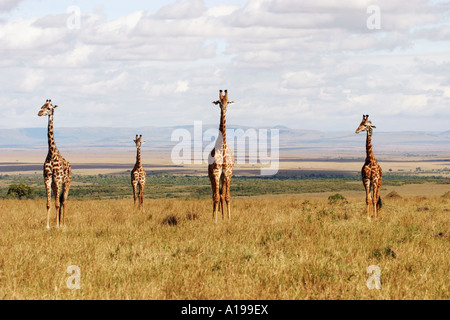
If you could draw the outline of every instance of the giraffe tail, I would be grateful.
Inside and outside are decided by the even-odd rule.
[[[377,204],[377,210],[378,210],[382,208],[382,204],[381,197],[379,197]]]

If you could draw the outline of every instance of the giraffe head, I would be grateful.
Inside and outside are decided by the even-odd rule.
[[[38,116],[43,116],[52,115],[54,111],[54,109],[58,107],[59,106],[55,105],[52,104],[50,99],[47,99],[45,103],[41,108],[41,109],[38,114]]]
[[[142,139],[142,135],[138,136],[137,134],[135,140],[132,140],[135,142],[136,146],[136,148],[140,148],[143,143],[145,143],[144,139],[143,141]]]
[[[363,117],[362,121],[356,130],[355,133],[359,133],[363,131],[367,131],[371,132],[372,130],[372,128],[376,128],[376,126],[372,125],[371,121],[368,120],[369,115],[363,115]]]
[[[222,94],[223,90],[219,90],[219,100],[215,101],[212,102],[212,103],[220,106],[221,109],[225,114],[227,110],[227,106],[234,103],[234,101],[229,101],[228,98],[228,93],[226,89],[225,92],[224,90],[225,94]]]

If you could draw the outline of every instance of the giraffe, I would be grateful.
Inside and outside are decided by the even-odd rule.
[[[43,168],[44,181],[47,195],[47,229],[51,229],[49,223],[51,207],[51,193],[52,189],[55,197],[56,219],[57,228],[60,228],[61,216],[62,214],[62,226],[65,227],[65,219],[67,199],[72,179],[71,167],[69,162],[64,158],[56,147],[53,129],[53,123],[54,111],[58,106],[52,104],[50,99],[47,99],[38,114],[38,116],[48,116],[48,153]]]
[[[228,101],[228,93],[226,89],[224,96],[221,89],[219,92],[219,100],[211,102],[214,104],[219,106],[221,110],[221,114],[219,130],[219,136],[216,141],[215,145],[210,154],[208,160],[208,175],[211,182],[213,197],[213,218],[217,223],[217,217],[220,204],[222,212],[222,219],[224,219],[224,202],[226,202],[228,219],[232,218],[231,217],[230,198],[230,185],[235,161],[234,156],[226,141],[226,120],[225,118],[228,104],[234,104],[234,101]]]
[[[141,145],[146,142],[142,140],[142,135],[136,137],[134,141],[136,145],[137,151],[136,162],[134,167],[131,173],[131,183],[133,188],[134,204],[136,208],[136,202],[138,198],[137,192],[137,188],[139,184],[139,209],[142,209],[144,212],[143,200],[144,202],[144,190],[146,182],[146,173],[141,163]]]
[[[371,211],[373,211],[375,218],[378,218],[382,204],[380,196],[380,192],[382,181],[382,170],[374,156],[372,150],[372,145],[371,141],[372,137],[372,129],[376,127],[368,119],[369,115],[363,115],[363,120],[354,133],[358,133],[363,131],[367,131],[366,146],[366,159],[361,171],[362,179],[366,192],[367,218],[371,220]],[[372,196],[370,193],[372,187]]]

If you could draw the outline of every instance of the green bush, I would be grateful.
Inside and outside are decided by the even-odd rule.
[[[329,195],[328,199],[330,203],[335,203],[339,201],[345,200],[345,197],[342,195],[338,193],[335,194],[330,196]]]
[[[17,198],[22,199],[23,197],[28,198],[32,198],[33,196],[33,189],[29,186],[23,183],[18,183],[20,184],[14,184],[10,186],[7,193],[7,197],[10,198]]]

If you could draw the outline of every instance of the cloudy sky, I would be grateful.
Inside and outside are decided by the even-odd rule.
[[[442,131],[450,129],[450,2],[417,0],[317,0],[313,1],[285,0],[216,0],[118,1],[0,0],[0,128],[45,127],[47,122],[36,114],[47,97],[60,106],[56,111],[55,126],[66,127],[101,126],[123,127],[191,125],[196,121],[210,124],[219,122],[219,108],[210,103],[218,98],[218,89],[228,89],[230,98],[236,102],[228,108],[227,123],[255,127],[282,125],[292,128],[331,131],[354,131],[364,114],[368,114],[379,131],[421,130]]]

